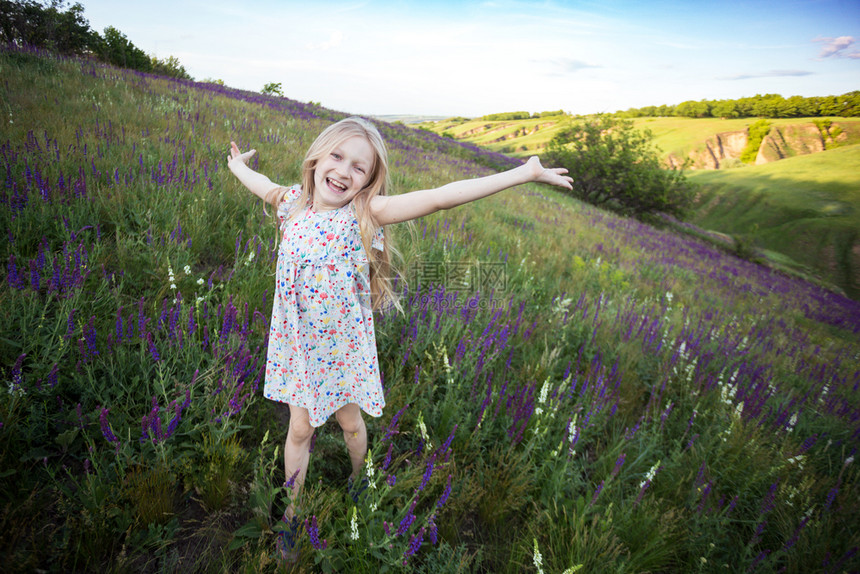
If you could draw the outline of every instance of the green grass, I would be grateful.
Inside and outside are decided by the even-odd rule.
[[[597,210],[557,191],[531,184],[405,225],[385,229],[404,255],[403,313],[387,311],[374,317],[387,405],[381,418],[366,418],[371,449],[364,472],[370,486],[356,502],[345,489],[349,466],[340,430],[333,420],[318,430],[300,509],[326,547],[301,533],[298,572],[536,572],[536,548],[544,571],[643,572],[750,571],[764,572],[855,571],[860,484],[856,454],[860,305],[833,292],[731,256],[710,244]],[[224,167],[229,140],[258,150],[256,168],[282,183],[296,182],[301,156],[319,132],[344,114],[282,98],[144,75],[84,61],[0,50],[1,96],[13,123],[0,123],[0,233],[4,278],[0,290],[0,569],[4,572],[283,572],[274,559],[276,536],[291,493],[284,485],[282,450],[289,409],[261,398],[277,232],[261,206]],[[499,171],[511,161],[402,126],[378,124],[389,147],[395,193]],[[417,286],[422,264],[442,266],[441,286]]]
[[[857,299],[860,294],[860,145],[855,144],[815,154],[790,158],[769,164],[726,170],[688,172],[690,180],[701,185],[692,221],[702,227],[738,236],[752,235],[759,246],[784,254],[840,287]]]

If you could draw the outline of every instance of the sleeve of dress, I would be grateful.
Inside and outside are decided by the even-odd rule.
[[[380,251],[384,251],[384,234],[383,229],[384,228],[380,227],[375,234],[371,245],[373,249]]]
[[[297,185],[289,187],[278,206],[277,213],[279,220],[279,227],[283,230],[285,224],[297,200],[301,193],[301,187]]]

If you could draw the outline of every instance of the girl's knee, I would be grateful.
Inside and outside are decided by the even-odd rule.
[[[310,425],[309,421],[296,418],[291,418],[289,425],[288,438],[294,442],[301,443],[308,441],[312,438],[314,431],[314,427]]]
[[[336,411],[335,415],[338,423],[344,432],[349,433],[357,433],[363,427],[363,420],[361,416],[361,412],[357,405],[350,404]]]

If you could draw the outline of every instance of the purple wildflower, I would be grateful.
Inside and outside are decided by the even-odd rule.
[[[601,481],[601,482],[597,487],[589,504],[592,505],[595,503],[604,486],[604,481]]]
[[[438,528],[435,522],[435,514],[432,514],[428,520],[428,532],[430,540],[433,545],[436,545],[438,541]]]
[[[785,550],[791,549],[798,540],[802,530],[806,525],[810,519],[810,516],[805,516],[796,529],[792,536],[785,544],[783,548]]]
[[[382,471],[387,470],[387,469],[390,464],[393,451],[393,443],[390,443],[387,451],[386,458],[385,457],[382,467]]]
[[[105,439],[110,443],[115,445],[117,452],[119,451],[120,443],[119,439],[114,434],[107,419],[109,409],[100,406],[100,423],[101,431]]]
[[[422,544],[425,528],[422,527],[419,532],[413,535],[410,539],[408,547],[404,554],[404,564],[407,562],[408,558],[414,555],[418,550]]]
[[[419,492],[424,490],[429,481],[432,476],[433,471],[435,466],[436,454],[434,454],[428,459],[422,481],[418,489]]]
[[[19,391],[23,390],[23,378],[21,374],[23,360],[26,356],[26,353],[20,354],[11,370],[11,376],[12,384],[11,391]]]
[[[288,489],[293,489],[295,482],[300,471],[300,469],[297,469],[287,481],[285,482],[284,487]]]
[[[626,429],[624,438],[629,441],[633,439],[640,426],[641,423],[645,417],[641,417],[636,424],[632,429],[628,428]]]
[[[753,546],[759,541],[767,523],[767,520],[762,520],[757,526],[757,528],[754,534],[749,543],[750,546]]]
[[[447,481],[446,487],[436,504],[436,508],[441,508],[447,501],[449,497],[451,492],[452,482],[452,476],[450,474]]]
[[[395,414],[387,428],[386,431],[385,437],[383,438],[383,442],[392,438],[396,434],[398,433],[399,424],[399,420],[403,413],[409,406],[409,404],[406,404]]]
[[[386,479],[387,484],[391,487],[395,486],[396,480],[396,476],[392,474],[390,474]]]
[[[638,495],[633,505],[634,508],[638,506],[643,498],[646,490],[651,485],[651,481],[646,479],[642,484]]]
[[[152,333],[147,333],[146,337],[148,348],[154,362],[159,362],[161,359],[153,339]]]
[[[77,309],[72,309],[69,314],[67,321],[67,330],[64,339],[69,340],[74,334],[75,329],[74,316]]]
[[[611,473],[611,478],[615,478],[620,471],[625,461],[626,457],[626,453],[622,453],[617,459],[613,470]]]
[[[685,448],[685,450],[690,449],[699,435],[698,433],[695,433],[690,439],[687,444]]]
[[[839,481],[829,492],[827,496],[825,505],[823,510],[829,510],[835,499],[837,495],[840,485]]]
[[[317,524],[317,519],[315,515],[313,515],[310,520],[311,521],[305,520],[305,526],[313,547],[317,550],[324,550],[327,546],[327,539],[320,541],[319,536],[319,532]]]
[[[775,499],[776,491],[779,481],[780,480],[776,480],[771,486],[768,493],[763,500],[760,509],[759,514],[763,515],[771,511],[775,506]]]
[[[750,572],[757,568],[758,564],[764,560],[771,551],[767,549],[761,552],[754,560],[751,564],[747,571]]]
[[[401,521],[397,531],[396,532],[396,536],[401,536],[407,532],[409,528],[415,520],[414,510],[418,500],[416,495],[409,509],[404,517]]]

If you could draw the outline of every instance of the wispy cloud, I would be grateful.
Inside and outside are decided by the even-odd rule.
[[[830,58],[837,58],[860,59],[860,50],[856,49],[849,50],[857,41],[851,36],[841,36],[836,38],[828,37],[817,37],[812,41],[822,43],[822,48],[818,57],[819,59]]]
[[[536,60],[536,62],[549,64],[554,67],[557,72],[565,73],[566,74],[575,73],[581,70],[591,68],[601,68],[601,66],[592,64],[579,60],[571,58],[559,58],[557,59],[552,59]]]
[[[339,30],[333,30],[330,35],[329,40],[316,44],[308,44],[307,47],[313,50],[323,50],[323,51],[340,46],[343,39],[343,33]]]
[[[775,77],[798,77],[812,75],[812,72],[801,70],[772,70],[763,72],[746,74],[739,74],[730,76],[718,77],[717,80],[740,80]]]

